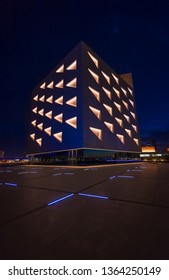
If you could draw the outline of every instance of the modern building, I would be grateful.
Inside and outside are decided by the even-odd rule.
[[[28,152],[31,157],[43,160],[67,161],[72,160],[82,162],[86,160],[89,161],[111,160],[119,158],[138,158],[139,154],[141,150],[134,93],[131,74],[119,75],[83,42],[81,42],[60,62],[54,70],[49,73],[37,87],[33,90],[29,140],[29,150]]]

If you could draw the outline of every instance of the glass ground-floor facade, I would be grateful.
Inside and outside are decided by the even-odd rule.
[[[121,162],[136,161],[140,160],[140,158],[139,153],[128,152],[122,151],[102,150],[98,149],[89,149],[83,148],[85,149],[76,149],[50,152],[41,154],[35,154],[29,155],[29,158],[31,163],[42,164],[53,164],[78,165],[95,164],[99,164],[114,163]]]

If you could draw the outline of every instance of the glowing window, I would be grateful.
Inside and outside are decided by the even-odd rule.
[[[41,130],[43,130],[43,123],[41,123],[36,126]]]
[[[35,107],[32,111],[35,113],[37,113],[37,107]]]
[[[90,110],[95,114],[98,119],[101,119],[101,114],[100,110],[97,109],[91,106],[89,106]]]
[[[130,117],[124,114],[123,115],[130,124]]]
[[[114,130],[113,124],[112,124],[108,122],[103,121],[105,122],[104,123],[113,134]]]
[[[89,86],[90,91],[91,91],[98,101],[100,101],[100,93],[92,88],[90,87]]]
[[[109,113],[112,117],[112,108],[109,106],[105,104],[103,104],[103,105]]]
[[[35,120],[30,123],[34,126],[36,126],[36,120]]]
[[[110,84],[110,77],[102,71],[101,71],[107,82]]]
[[[121,87],[121,89],[127,98],[127,91]]]
[[[66,104],[71,105],[69,106],[77,107],[77,97],[76,96],[66,102]]]
[[[113,89],[118,97],[120,98],[120,91],[113,87]]]
[[[118,122],[121,127],[123,127],[123,123],[122,120],[116,117],[115,118],[117,122]]]
[[[47,99],[45,100],[49,103],[53,103],[53,96],[51,96]]]
[[[55,87],[59,88],[63,88],[64,84],[64,80],[62,80],[56,84]]]
[[[77,61],[76,60],[65,69],[67,70],[76,70],[77,66]]]
[[[38,101],[38,95],[36,95],[33,99],[36,101]]]
[[[63,73],[64,71],[64,64],[60,66],[56,71],[56,73]]]
[[[40,139],[36,139],[36,141],[40,147],[42,144],[42,138],[38,138]]]
[[[41,89],[45,89],[46,83],[45,81],[40,87]]]
[[[134,107],[134,102],[133,101],[129,99],[130,102],[133,107]]]
[[[101,141],[102,139],[102,130],[101,129],[97,129],[92,127],[90,127],[90,129]]]
[[[49,88],[53,89],[54,83],[53,81],[47,85],[47,88]]]
[[[55,100],[55,103],[62,105],[63,105],[63,96],[59,97],[59,98]]]
[[[133,92],[128,86],[128,89],[132,96],[133,96]]]
[[[130,110],[130,112],[134,119],[136,119],[136,115],[132,112]]]
[[[124,145],[124,136],[119,134],[116,134],[116,135],[120,140]]]
[[[50,137],[51,135],[51,127],[49,127],[43,130],[46,132]]]
[[[46,113],[45,116],[51,119],[52,119],[52,111],[50,111]]]
[[[35,138],[35,133],[34,133],[30,135],[31,138],[34,142]]]
[[[129,109],[128,104],[123,100],[122,101],[124,105],[127,109],[128,111]]]
[[[97,83],[99,84],[99,76],[91,70],[88,68],[88,70]]]
[[[137,126],[133,125],[132,126],[136,132],[138,131],[137,128]]]
[[[61,123],[63,122],[63,113],[60,114],[54,117],[54,119]]]
[[[73,118],[66,120],[66,123],[75,128],[77,128],[77,117],[73,117]]]
[[[74,78],[74,79],[70,81],[70,82],[66,84],[67,87],[71,87],[76,88],[77,86],[77,78]]]
[[[125,129],[125,130],[130,137],[132,137],[131,130],[127,129]]]
[[[44,109],[41,109],[38,113],[43,116],[44,116]]]
[[[133,138],[133,139],[138,146],[139,144],[139,140],[137,138]]]
[[[120,112],[121,112],[121,105],[117,104],[119,103],[114,102],[115,105]]]
[[[102,87],[102,88],[110,100],[111,100],[111,92],[104,87]]]
[[[96,66],[97,67],[99,67],[98,62],[98,61],[89,51],[88,54]]]
[[[46,101],[45,100],[45,95],[43,95],[39,100],[42,102]]]
[[[116,75],[112,73],[112,75],[117,84],[119,84],[119,80],[117,76]]]
[[[52,135],[60,142],[62,142],[62,132],[59,132]]]

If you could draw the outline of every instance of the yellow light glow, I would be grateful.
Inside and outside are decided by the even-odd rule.
[[[107,111],[108,111],[111,116],[113,115],[112,108],[109,106],[103,103],[103,105]]]
[[[43,123],[41,123],[36,126],[42,131],[43,129]]]
[[[70,82],[66,84],[67,87],[71,87],[76,88],[77,86],[77,78],[74,78],[74,79],[70,81]]]
[[[38,101],[38,95],[36,95],[33,99],[36,101]]]
[[[119,134],[116,134],[116,135],[120,140],[124,145],[124,136]]]
[[[73,118],[66,120],[66,123],[75,128],[77,128],[77,117],[73,117]]]
[[[88,70],[97,83],[99,84],[99,76],[90,69],[88,67]]]
[[[63,113],[60,114],[55,116],[54,119],[61,123],[63,122]]]
[[[132,126],[136,132],[138,131],[137,128],[137,126],[133,125]]]
[[[102,87],[102,88],[110,100],[111,100],[111,92],[104,87]]]
[[[90,87],[88,87],[93,94],[96,98],[99,102],[100,100],[100,93],[94,89]]]
[[[62,132],[59,132],[52,135],[60,142],[62,142]]]
[[[36,126],[36,120],[35,120],[30,123],[34,126]]]
[[[134,119],[136,119],[136,115],[132,112],[130,110],[130,112]]]
[[[77,66],[77,61],[75,60],[74,62],[69,65],[66,69],[67,70],[76,70]]]
[[[66,102],[66,104],[71,105],[69,106],[77,107],[77,97],[76,96]]]
[[[56,71],[56,73],[63,73],[64,71],[64,64],[60,66]]]
[[[119,103],[114,102],[115,105],[120,112],[121,112],[121,105],[117,104]]]
[[[95,114],[98,119],[101,119],[101,114],[100,110],[97,109],[91,106],[89,106],[90,110]]]
[[[53,81],[47,85],[47,88],[53,89],[54,85],[54,82]]]
[[[120,91],[113,87],[113,89],[118,97],[120,98]]]
[[[128,103],[123,100],[122,101],[124,105],[127,109],[128,110],[129,110]]]
[[[142,152],[146,152],[147,154],[147,152],[152,153],[150,152],[155,152],[155,147],[153,146],[145,146],[147,147],[142,147]]]
[[[42,116],[44,116],[44,109],[41,109],[38,113]]]
[[[99,67],[98,62],[98,61],[89,51],[88,54],[96,66],[97,67]]]
[[[101,71],[107,82],[110,84],[110,78],[107,74],[102,71]]]
[[[128,89],[132,96],[133,96],[133,92],[128,86]]]
[[[56,84],[55,87],[59,88],[63,88],[64,86],[64,80],[62,80]]]
[[[55,100],[55,103],[62,105],[63,105],[63,96],[59,97],[59,98]]]
[[[35,133],[34,133],[30,135],[31,138],[34,142],[35,138]]]
[[[42,144],[42,138],[38,138],[40,139],[36,139],[36,141],[40,147]]]
[[[51,96],[47,99],[45,100],[49,103],[53,103],[53,96]]]
[[[119,80],[117,76],[116,75],[112,73],[112,75],[117,84],[119,84]]]
[[[127,129],[125,129],[125,130],[130,137],[132,137],[131,130]]]
[[[123,115],[130,124],[130,117],[124,114]]]
[[[121,87],[121,89],[126,97],[127,97],[127,91]]]
[[[51,127],[49,127],[43,130],[46,132],[50,137],[51,135]]]
[[[139,144],[139,140],[137,138],[133,138],[133,139],[138,146]]]
[[[50,111],[46,113],[45,116],[51,119],[52,119],[52,111]]]
[[[45,81],[40,87],[41,89],[45,89],[46,83]]]
[[[134,102],[133,101],[129,99],[130,102],[133,107],[134,107]]]
[[[39,101],[44,102],[45,100],[45,95],[43,95],[39,100]]]
[[[102,130],[101,129],[97,129],[93,127],[90,127],[90,129],[101,141],[102,139]]]
[[[37,113],[37,107],[35,107],[32,111],[35,113]]]
[[[117,122],[118,122],[121,127],[123,127],[123,123],[122,120],[116,117],[115,118]]]
[[[108,122],[106,122],[104,121],[105,124],[112,133],[114,132],[114,128],[113,124],[112,124]]]

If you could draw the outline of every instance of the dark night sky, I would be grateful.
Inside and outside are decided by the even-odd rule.
[[[6,155],[19,155],[26,151],[25,143],[28,131],[28,121],[31,93],[33,89],[59,62],[70,51],[82,40],[87,44],[118,73],[132,72],[136,97],[138,117],[141,136],[155,137],[158,141],[169,143],[169,92],[168,88],[169,70],[169,19],[168,15],[169,3],[162,1],[142,1],[86,0],[17,0],[0,0],[0,88],[1,94],[0,105],[0,150],[5,150]]]

